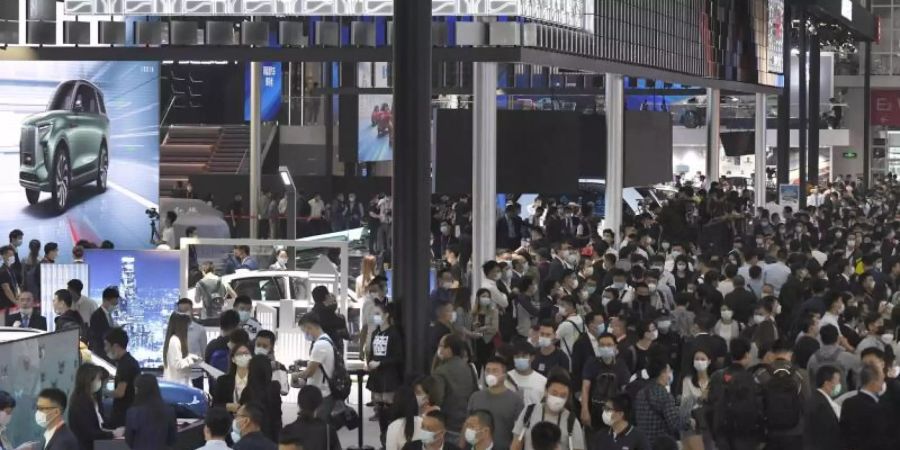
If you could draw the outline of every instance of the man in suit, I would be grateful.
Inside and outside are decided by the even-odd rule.
[[[27,291],[19,292],[17,301],[19,309],[18,313],[7,316],[5,325],[10,327],[25,328],[29,328],[43,330],[47,331],[47,319],[34,310],[34,298],[33,294]]]
[[[113,287],[108,287],[103,290],[101,306],[93,312],[90,318],[89,331],[89,347],[94,353],[102,354],[104,347],[103,340],[108,331],[116,326],[112,314],[118,305],[119,299],[119,293],[117,288]]]
[[[233,424],[232,437],[235,442],[233,450],[277,450],[276,444],[267,438],[261,431],[261,425],[264,419],[264,413],[262,407],[254,403],[250,403],[242,405],[235,415]]]
[[[516,213],[516,209],[514,205],[507,205],[504,216],[498,219],[496,227],[496,244],[497,248],[502,248],[510,250],[515,250],[519,248],[524,234],[524,222]]]
[[[489,411],[483,410],[476,410],[471,412],[463,427],[463,437],[466,444],[463,450],[492,450],[494,447],[493,435],[494,431],[494,420],[492,415]]]
[[[860,374],[860,388],[857,395],[847,399],[842,405],[840,421],[840,429],[846,448],[857,450],[891,450],[891,425],[888,421],[888,407],[880,402],[879,393],[884,385],[885,379],[884,372],[874,365],[865,363]]]
[[[805,409],[804,425],[804,449],[809,450],[840,450],[844,448],[839,425],[841,409],[832,399],[841,393],[841,375],[838,369],[830,365],[826,365],[819,369],[815,376],[817,391],[812,393]]]
[[[408,442],[402,447],[402,450],[459,450],[454,444],[446,441],[446,417],[439,409],[426,414],[422,421],[422,425],[421,440],[417,440]]]
[[[40,448],[46,450],[70,450],[80,448],[77,439],[64,422],[64,415],[67,404],[67,399],[64,392],[56,388],[43,389],[39,394],[36,405],[36,412],[35,419],[39,427],[45,430],[43,436]]]

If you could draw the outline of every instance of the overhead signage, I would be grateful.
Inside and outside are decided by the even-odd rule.
[[[843,17],[852,22],[853,20],[853,0],[842,0],[842,6],[841,13]]]
[[[871,95],[871,121],[872,125],[890,126],[900,126],[900,90],[880,90],[872,90]]]
[[[845,152],[843,153],[843,157],[846,159],[856,159],[858,156],[857,152],[848,151],[850,152]]]
[[[64,10],[67,15],[187,16],[377,16],[393,16],[393,0],[180,0],[65,0]],[[514,16],[528,18],[576,28],[584,28],[585,22],[586,0],[432,0],[433,16]]]

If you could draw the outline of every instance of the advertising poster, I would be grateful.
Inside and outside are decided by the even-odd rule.
[[[281,109],[282,101],[282,62],[263,62],[262,68],[261,121],[273,121],[277,120]],[[244,81],[245,85],[244,116],[244,121],[250,121],[250,92],[251,64],[246,64]]]
[[[779,204],[783,206],[791,205],[795,207],[799,204],[800,191],[799,190],[799,185],[787,184],[780,184],[779,187]]]
[[[358,159],[362,162],[389,161],[393,159],[393,99],[392,95],[359,95],[359,123],[358,146]]]
[[[123,327],[130,337],[129,351],[144,368],[162,368],[162,352],[168,318],[174,310],[179,297],[179,253],[175,251],[144,250],[136,251],[110,250],[88,250],[85,257],[90,273],[90,298],[100,300],[105,287],[118,286],[120,297],[119,305],[113,315],[116,324]]]
[[[41,440],[43,432],[35,422],[35,406],[39,392],[45,388],[55,387],[67,393],[73,391],[75,374],[80,363],[80,355],[78,351],[78,330],[46,334],[29,334],[0,344],[0,388],[13,396],[17,403],[10,422],[6,429],[7,437],[17,445],[27,442],[36,442]]]
[[[15,228],[24,230],[26,243],[32,239],[59,244],[62,261],[67,261],[74,242],[83,239],[98,243],[108,239],[120,248],[145,248],[150,246],[150,226],[144,211],[158,204],[159,154],[159,62],[74,62],[24,61],[0,63],[0,163],[0,228],[5,233]]]

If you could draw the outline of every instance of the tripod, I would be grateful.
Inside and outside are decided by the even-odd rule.
[[[155,219],[151,219],[150,224],[150,238],[149,240],[151,245],[155,245],[161,237],[158,231]]]

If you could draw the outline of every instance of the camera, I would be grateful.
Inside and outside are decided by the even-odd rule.
[[[145,213],[149,219],[154,220],[156,220],[160,218],[159,212],[155,208],[151,208],[146,210],[145,209]]]

